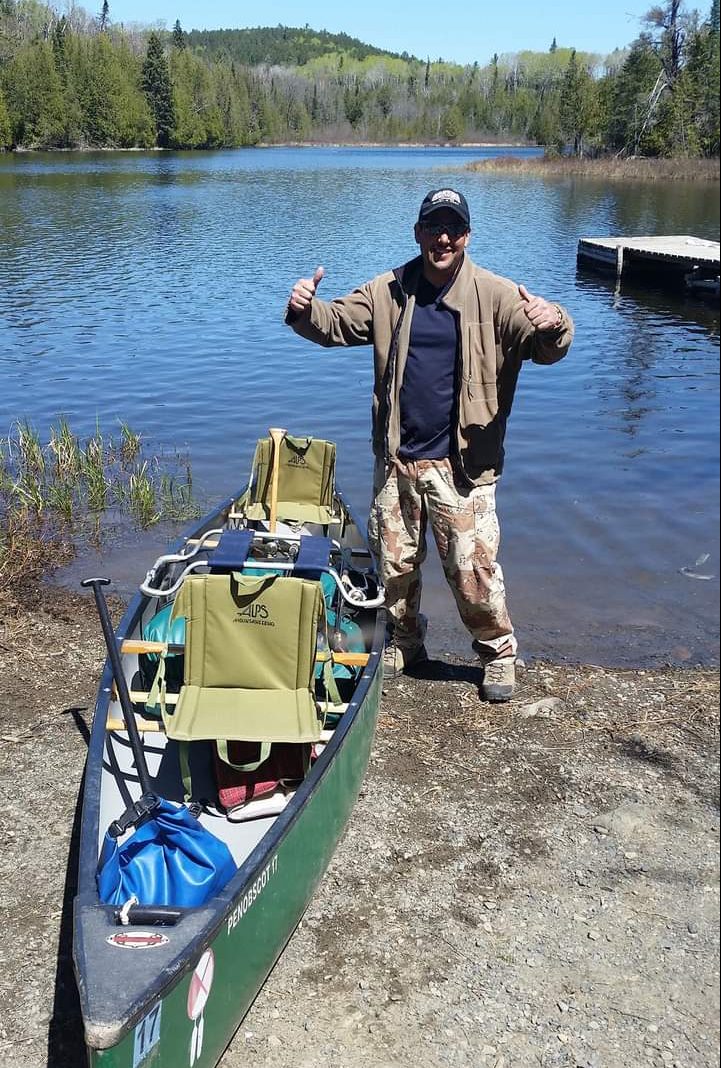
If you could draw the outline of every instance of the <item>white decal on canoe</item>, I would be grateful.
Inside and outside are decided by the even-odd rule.
[[[228,917],[227,924],[227,934],[229,935],[240,920],[264,890],[273,875],[278,871],[278,859],[275,855],[250,886]]]
[[[133,1068],[137,1068],[148,1056],[151,1051],[158,1043],[160,1039],[161,1009],[162,1002],[159,1002],[135,1028],[134,1037]]]
[[[112,935],[106,938],[106,942],[111,945],[116,947],[130,949],[148,949],[166,945],[169,941],[168,936],[154,932],[136,932],[120,932]]]
[[[214,955],[212,949],[208,949],[202,955],[195,969],[190,982],[187,1001],[187,1015],[193,1022],[190,1049],[190,1064],[191,1068],[200,1056],[202,1051],[204,1027],[203,1011],[207,1002],[212,985],[214,972]]]

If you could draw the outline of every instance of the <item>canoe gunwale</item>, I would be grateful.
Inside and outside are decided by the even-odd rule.
[[[121,1015],[102,1018],[97,1005],[93,1015],[83,980],[86,952],[83,937],[77,937],[77,924],[81,924],[81,914],[91,912],[101,923],[104,916],[110,934],[118,929],[114,917],[115,908],[99,901],[96,883],[100,821],[101,786],[106,739],[106,725],[111,697],[112,668],[106,660],[100,682],[88,753],[83,802],[78,868],[78,891],[75,902],[76,934],[74,956],[87,1042],[91,1049],[108,1049],[118,1044],[141,1019],[151,1004],[171,991],[192,968],[196,960],[216,939],[244,894],[285,840],[305,811],[306,804],[321,787],[339,752],[356,725],[383,662],[382,655],[385,633],[385,610],[375,608],[375,624],[368,663],[363,669],[347,709],[308,775],[297,789],[294,796],[242,863],[227,886],[204,907],[183,910],[183,917],[173,931],[179,932],[184,918],[201,920],[201,927],[180,945],[178,953],[159,968],[157,976],[138,991],[140,996],[126,1005]],[[138,591],[132,600],[115,632],[120,641],[134,632],[150,598]],[[190,537],[215,524],[237,497],[230,497],[177,540],[176,545],[181,548]],[[284,946],[296,926],[294,922],[283,941]],[[357,524],[347,504],[342,502],[349,516]]]

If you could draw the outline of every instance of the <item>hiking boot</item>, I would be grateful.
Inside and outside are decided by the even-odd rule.
[[[484,700],[491,702],[506,702],[512,698],[515,686],[515,657],[511,656],[485,660],[483,680],[481,687],[481,695]]]
[[[396,678],[403,674],[407,669],[427,661],[428,657],[426,647],[422,644],[406,648],[402,648],[392,641],[384,649],[383,659],[384,679]]]

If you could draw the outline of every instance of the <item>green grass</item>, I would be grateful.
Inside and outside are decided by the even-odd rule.
[[[0,444],[0,591],[38,579],[44,573],[73,556],[83,544],[102,545],[104,521],[110,513],[142,529],[163,520],[181,521],[201,514],[193,496],[189,461],[177,454],[169,460],[143,454],[142,436],[121,421],[119,442],[105,436],[98,424],[93,434],[83,441],[73,431],[65,417],[60,416],[44,444],[38,432],[27,420],[17,422]]]

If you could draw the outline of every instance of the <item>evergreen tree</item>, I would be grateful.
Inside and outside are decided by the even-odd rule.
[[[119,109],[121,81],[119,75],[115,53],[106,34],[102,33],[85,44],[82,66],[77,72],[76,83],[82,111],[83,141],[92,146],[108,146],[115,147],[120,144],[120,118]]]
[[[224,143],[224,127],[222,115],[218,102],[213,72],[197,57],[188,50],[174,51],[171,64],[175,119],[171,140],[172,147],[193,149],[218,147]]]
[[[216,89],[216,97],[223,127],[223,144],[232,147],[250,144],[250,105],[247,85],[244,74],[224,65],[218,65],[215,69]]]
[[[566,139],[572,141],[574,156],[582,156],[584,151],[584,139],[589,132],[594,118],[594,92],[592,80],[587,70],[578,63],[576,51],[572,49],[561,92],[559,111],[560,131]]]
[[[66,17],[64,14],[54,26],[51,35],[51,39],[56,69],[64,81],[67,77],[68,61],[68,40],[70,33],[70,28]]]
[[[612,104],[609,110],[609,123],[605,136],[606,143],[610,148],[629,151],[636,156],[641,151],[643,139],[653,117],[653,94],[662,70],[661,63],[649,35],[642,35],[634,43],[613,85]]]
[[[557,43],[555,35],[550,46],[549,51],[551,53],[555,53],[557,50]]]
[[[713,29],[713,8],[709,20],[688,38],[686,65],[675,86],[672,103],[668,103],[664,110],[661,121],[663,137],[660,148],[665,154],[704,155],[719,155],[719,31]]]
[[[149,148],[155,144],[155,130],[154,119],[146,97],[141,87],[141,63],[129,39],[121,38],[115,49],[115,55],[118,99],[117,97],[116,119],[119,145],[126,148],[134,147]]]
[[[155,123],[156,145],[164,149],[169,146],[173,129],[175,125],[175,113],[169,65],[163,49],[163,45],[157,33],[151,32],[148,39],[147,50],[142,69],[142,87],[148,101]]]
[[[101,11],[98,20],[99,29],[101,33],[105,33],[109,27],[110,18],[109,15],[109,4],[108,0],[103,0]]]
[[[445,141],[450,142],[455,142],[462,138],[464,131],[464,126],[463,117],[458,107],[451,107],[443,114],[441,122],[441,134]]]
[[[10,116],[1,87],[0,88],[0,151],[8,149],[12,147],[12,130]]]
[[[354,129],[358,127],[362,120],[364,113],[363,102],[360,95],[360,88],[357,82],[353,88],[348,87],[344,93],[343,101],[345,116],[347,120]]]
[[[63,85],[55,65],[52,47],[48,42],[41,41],[21,49],[3,70],[3,88],[13,130],[12,140],[15,145],[40,149],[58,147],[67,147],[67,132]]]
[[[176,20],[173,28],[172,39],[173,47],[179,51],[186,49],[187,45],[187,36],[181,26],[180,20]]]

